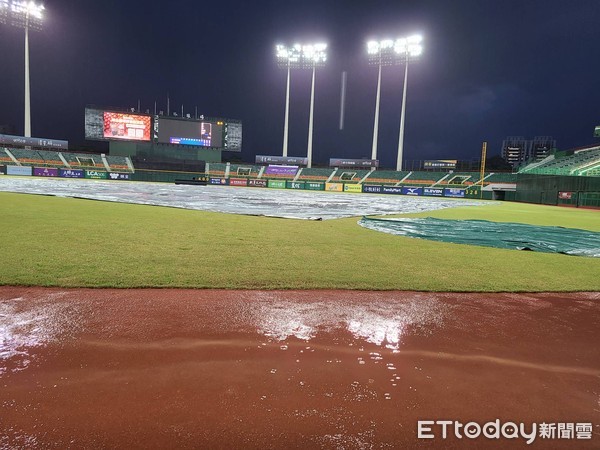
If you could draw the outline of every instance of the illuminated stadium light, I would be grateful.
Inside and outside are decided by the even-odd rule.
[[[379,41],[373,40],[367,42],[367,52],[369,64],[379,66],[375,115],[372,148],[372,159],[377,160],[377,154],[378,129],[382,66],[405,65],[405,71],[399,139],[396,171],[402,171],[405,115],[407,87],[408,65],[409,61],[417,59],[423,52],[423,48],[422,44],[423,38],[421,35],[413,35],[408,37],[399,38],[395,40],[387,39]]]
[[[286,46],[282,44],[276,45],[276,59],[279,67],[287,69],[286,105],[285,109],[284,132],[282,157],[288,157],[289,110],[290,86],[291,69],[312,69],[311,100],[309,118],[309,130],[307,154],[308,163],[306,167],[310,168],[312,163],[312,144],[314,109],[314,96],[316,68],[324,66],[327,60],[327,44],[322,42],[311,44],[304,44],[296,43],[291,46]]]
[[[43,5],[39,5],[32,1],[0,0],[0,23],[8,24],[25,30],[25,92],[24,137],[31,137],[30,91],[29,60],[29,30],[41,31],[42,27],[42,21],[45,8]]]

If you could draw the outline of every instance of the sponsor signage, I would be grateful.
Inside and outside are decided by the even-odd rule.
[[[423,194],[423,188],[419,187],[402,187],[402,193],[403,195],[420,196]]]
[[[84,178],[85,174],[84,170],[74,169],[60,169],[59,174],[60,177],[69,178]]]
[[[444,194],[446,197],[463,198],[465,197],[465,189],[451,188],[445,188],[444,190]]]
[[[44,148],[68,150],[68,141],[43,138],[39,138],[25,137],[9,135],[0,134],[0,144],[11,146],[23,146],[40,147]]]
[[[344,184],[344,192],[353,193],[362,193],[362,185],[358,184]]]
[[[564,192],[564,191],[558,193],[558,198],[560,199],[567,200],[571,200],[573,197],[573,192]]]
[[[457,160],[425,160],[424,163],[423,167],[426,169],[454,169],[456,168]]]
[[[325,183],[319,182],[306,182],[304,188],[307,190],[314,190],[323,191],[325,188]]]
[[[423,191],[423,195],[428,196],[439,196],[439,197],[443,196],[443,188],[424,188]]]
[[[379,160],[352,159],[332,158],[329,161],[329,167],[347,167],[362,168],[379,167]]]
[[[268,187],[271,188],[285,189],[286,185],[286,181],[284,180],[269,180],[268,183]]]
[[[343,184],[341,183],[326,183],[325,185],[325,189],[326,191],[337,192],[342,192],[343,190]]]
[[[129,173],[123,173],[112,172],[108,173],[108,179],[115,180],[130,180],[131,178]]]
[[[382,190],[383,186],[379,185],[363,185],[363,193],[382,193]]]
[[[33,171],[33,176],[52,177],[57,177],[59,176],[59,172],[58,168],[34,168]]]
[[[288,181],[286,183],[286,188],[289,189],[305,189],[305,184],[304,182],[300,182]]]
[[[94,171],[86,170],[85,173],[85,178],[94,179],[107,179],[107,172],[101,171]]]
[[[247,186],[247,184],[248,180],[246,179],[230,178],[229,183],[230,186]]]
[[[306,166],[308,163],[308,159],[304,157],[288,157],[276,156],[256,155],[255,160],[255,164],[285,164],[302,166]]]
[[[223,178],[210,178],[209,180],[209,184],[214,185],[227,185],[227,179]]]
[[[0,165],[0,174],[6,174],[6,166],[2,165]]]
[[[255,187],[267,187],[268,183],[267,184],[267,180],[259,179],[249,179],[248,182],[248,186]]]
[[[265,175],[295,175],[298,169],[298,166],[276,165],[269,165],[265,171]]]
[[[10,166],[10,165],[6,167],[6,174],[9,175],[32,176],[32,167],[28,166]]]
[[[387,194],[402,194],[402,187],[392,186],[382,186],[382,193]]]

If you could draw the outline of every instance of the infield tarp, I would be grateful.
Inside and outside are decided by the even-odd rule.
[[[494,247],[508,249],[526,250],[600,258],[600,233],[580,229],[544,226],[538,226],[516,223],[493,222],[480,220],[448,220],[432,218],[417,218],[377,219],[364,217],[358,222],[361,226],[374,230],[397,235],[453,243]]]

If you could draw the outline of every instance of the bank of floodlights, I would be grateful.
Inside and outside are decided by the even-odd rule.
[[[44,5],[39,5],[33,2],[18,1],[12,0],[0,0],[0,23],[9,24],[16,27],[29,29],[38,31],[42,29],[43,14],[45,9]]]
[[[369,63],[375,65],[381,65],[386,66],[402,64],[409,60],[413,60],[421,55],[423,51],[421,43],[423,39],[421,35],[415,35],[405,38],[400,38],[395,40],[387,39],[379,41],[369,41],[367,44],[367,51]]]
[[[309,169],[312,165],[312,148],[315,86],[316,68],[324,66],[327,60],[327,44],[323,43],[307,44],[301,44],[297,43],[291,46],[288,46],[280,44],[276,45],[276,60],[279,67],[287,70],[286,100],[284,124],[284,132],[282,156],[288,157],[289,113],[290,87],[291,69],[312,69],[311,96],[309,118],[309,127],[307,153],[307,166]]]
[[[302,69],[309,69],[322,66],[327,62],[327,44],[323,43],[318,43],[316,44],[307,44],[309,45],[295,44],[292,46],[288,46],[280,44],[276,46],[276,57],[279,67],[283,68]]]
[[[379,70],[378,79],[372,149],[372,159],[377,159],[378,126],[379,118],[379,111],[381,87],[381,70],[382,66],[405,65],[405,72],[401,116],[397,161],[397,170],[402,171],[403,159],[404,129],[408,70],[408,63],[418,58],[423,53],[423,48],[421,44],[423,39],[421,35],[413,35],[411,36],[394,40],[390,39],[386,39],[379,41],[374,40],[367,42],[367,52],[369,64],[378,66]]]

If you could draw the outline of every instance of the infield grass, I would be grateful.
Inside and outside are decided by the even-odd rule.
[[[431,291],[600,291],[600,259],[451,244],[395,236],[365,229],[357,225],[357,217],[319,222],[259,217],[21,194],[0,193],[0,214],[3,234],[0,263],[0,284],[73,287],[166,287],[264,289],[387,289]],[[497,202],[483,207],[465,207],[411,215],[456,219],[480,219],[571,227],[600,231],[600,212],[514,203]]]

